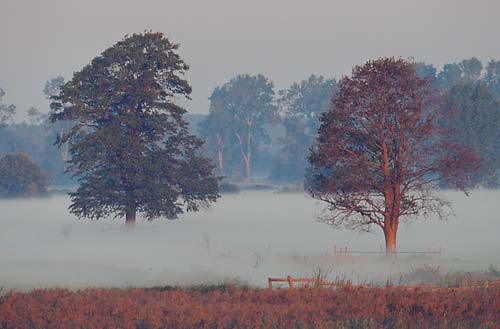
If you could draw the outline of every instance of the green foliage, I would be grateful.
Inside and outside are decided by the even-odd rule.
[[[17,152],[26,154],[30,159],[41,167],[48,177],[48,181],[50,185],[61,185],[68,186],[74,184],[69,175],[64,173],[65,165],[63,150],[59,150],[53,145],[59,133],[69,129],[68,123],[64,122],[59,122],[53,125],[45,120],[38,124],[32,124],[20,123],[12,124],[0,130],[0,153],[12,153]]]
[[[281,145],[281,149],[278,153],[277,159],[274,161],[270,176],[272,180],[282,182],[294,182],[303,180],[307,164],[307,157],[315,135],[319,126],[319,116],[330,108],[331,98],[337,91],[337,83],[335,79],[326,79],[322,76],[311,75],[308,79],[292,84],[289,89],[280,91],[279,106],[284,118],[282,122],[285,129],[285,136],[278,141]]]
[[[21,197],[42,195],[47,193],[47,178],[45,174],[38,165],[34,164],[25,154],[19,153],[15,153],[13,154],[7,154],[0,157],[0,197],[4,198],[9,197]]]
[[[33,125],[39,124],[44,121],[45,117],[45,115],[40,112],[36,107],[30,107],[32,108],[28,109],[27,113],[29,120],[29,122]]]
[[[423,62],[419,62],[415,63],[415,71],[418,77],[421,79],[429,78],[433,80],[436,79],[436,73],[437,71],[435,67],[431,64],[427,64]]]
[[[240,156],[240,151],[236,137],[236,128],[234,124],[234,119],[231,113],[224,107],[225,97],[223,90],[217,87],[212,93],[210,100],[210,104],[209,113],[203,121],[199,123],[200,131],[200,135],[207,140],[205,147],[210,158],[216,159],[220,175],[230,176],[234,169],[241,166]]]
[[[500,186],[500,103],[489,90],[485,83],[479,82],[477,83],[464,83],[453,86],[445,96],[442,105],[442,109],[447,119],[442,121],[442,126],[451,130],[453,140],[457,143],[465,146],[475,151],[482,160],[482,165],[480,171],[475,174],[471,184],[472,186],[481,185],[485,187],[496,187]]]
[[[500,60],[495,61],[491,60],[488,64],[486,68],[486,73],[484,78],[484,82],[486,83],[489,88],[491,92],[493,92],[496,97],[500,97]]]
[[[279,101],[281,109],[288,117],[294,117],[303,119],[308,130],[308,134],[312,135],[316,134],[317,129],[319,126],[319,118],[321,114],[329,110],[331,103],[331,98],[338,89],[336,79],[326,79],[322,76],[311,75],[308,79],[303,80],[299,83],[294,83],[286,90],[280,91],[280,97]]]
[[[75,125],[59,139],[58,144],[69,141],[71,156],[68,169],[78,180],[80,185],[76,192],[71,194],[72,202],[69,210],[78,216],[96,219],[110,215],[120,216],[137,211],[149,219],[162,216],[175,218],[184,211],[195,211],[218,198],[217,190],[218,178],[212,175],[212,164],[198,153],[202,141],[188,132],[188,123],[182,118],[186,111],[174,102],[176,97],[188,97],[192,90],[187,81],[182,78],[189,66],[176,53],[178,45],[172,43],[160,33],[147,33],[130,35],[106,50],[80,71],[75,73],[72,79],[62,86],[58,95],[53,97],[51,121],[71,120]]]
[[[449,89],[454,85],[458,83],[465,83],[478,81],[481,77],[481,75],[483,68],[481,61],[474,57],[469,59],[465,59],[458,63],[445,64],[442,70],[437,77],[437,86],[444,89]]]
[[[55,78],[53,78],[47,81],[43,90],[43,91],[47,98],[58,95],[60,91],[60,87],[64,84],[64,79],[62,76],[58,76]]]
[[[480,79],[483,68],[481,61],[474,57],[473,57],[469,59],[465,59],[459,64],[462,71],[462,76],[464,80],[468,82],[472,82],[476,81]]]
[[[234,165],[240,159],[246,170],[246,178],[249,179],[251,162],[254,155],[259,146],[270,142],[266,129],[266,125],[274,125],[277,121],[277,109],[273,101],[274,93],[272,82],[262,75],[252,76],[244,74],[235,77],[221,87],[216,87],[210,98],[211,103],[209,113],[206,119],[201,125],[202,135],[208,140],[208,144],[212,149],[212,153],[222,157],[223,162],[228,162]],[[222,166],[219,158],[219,168],[222,173]]]
[[[276,160],[274,161],[270,176],[273,181],[282,182],[286,182],[303,181],[305,170],[306,170],[308,153],[313,141],[313,136],[307,133],[305,124],[298,118],[290,117],[284,119],[283,124],[286,130],[285,137],[281,138],[279,142],[282,144],[282,148],[278,153]]]
[[[437,82],[438,86],[445,89],[449,88],[457,82],[461,80],[462,74],[462,73],[461,69],[459,65],[455,63],[451,63],[453,64],[445,64],[443,67],[442,71],[438,74],[437,78]]]

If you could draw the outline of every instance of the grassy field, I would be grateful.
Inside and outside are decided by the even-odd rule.
[[[346,285],[337,288],[262,289],[221,285],[186,288],[169,287],[142,289],[88,289],[76,291],[61,289],[35,290],[28,293],[11,291],[0,297],[0,328],[128,328],[133,329],[160,328],[420,328],[500,328],[500,287],[478,288],[467,287],[455,288],[444,287],[431,289],[400,287],[369,288]]]

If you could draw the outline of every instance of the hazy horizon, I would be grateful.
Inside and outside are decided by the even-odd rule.
[[[431,63],[439,68],[444,64],[475,56],[485,63],[491,59],[500,59],[500,43],[494,42],[500,23],[496,16],[500,8],[500,2],[489,0],[473,2],[462,0],[429,1],[322,1],[248,1],[221,0],[208,2],[194,1],[96,1],[53,0],[47,1],[21,0],[5,0],[0,12],[0,29],[3,45],[0,55],[0,87],[7,91],[3,102],[17,105],[16,121],[24,120],[28,109],[33,105],[43,112],[48,112],[48,103],[42,92],[45,82],[59,74],[68,79],[102,51],[122,39],[124,35],[151,30],[165,33],[173,42],[182,44],[179,51],[191,68],[186,77],[193,87],[192,101],[182,102],[190,113],[206,113],[208,109],[208,97],[215,86],[220,85],[239,73],[264,74],[274,81],[277,90],[282,89],[313,74],[335,77],[350,73],[351,67],[381,56],[401,56]]]

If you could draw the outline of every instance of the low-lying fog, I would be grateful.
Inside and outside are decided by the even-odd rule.
[[[500,266],[500,191],[473,191],[469,198],[457,192],[443,192],[453,204],[456,216],[447,221],[429,220],[418,220],[401,227],[398,236],[398,250],[403,251],[423,251],[442,248],[441,256],[399,256],[395,264],[378,255],[355,255],[344,257],[333,255],[333,246],[348,246],[349,250],[379,251],[384,242],[382,233],[376,229],[370,234],[335,229],[314,219],[321,213],[322,204],[302,194],[277,194],[270,191],[260,192],[253,191],[224,196],[209,210],[186,214],[175,220],[138,221],[133,232],[125,231],[123,219],[110,219],[95,221],[79,220],[67,212],[69,198],[65,196],[38,199],[1,201],[0,258],[0,289],[18,288],[25,289],[57,286],[75,288],[93,286],[141,286],[208,283],[236,280],[265,287],[268,276],[311,276],[320,269],[331,278],[346,278],[358,282],[386,280],[388,274],[404,273],[423,264],[440,265],[442,270],[485,270],[491,265]]]

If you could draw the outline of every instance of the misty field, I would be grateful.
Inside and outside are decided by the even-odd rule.
[[[320,271],[330,280],[349,280],[355,283],[386,283],[388,279],[397,284],[402,275],[422,266],[429,266],[442,272],[455,271],[487,270],[490,266],[497,267],[500,263],[500,246],[497,241],[500,230],[500,191],[472,191],[470,198],[455,192],[443,192],[452,201],[456,216],[445,222],[429,219],[402,226],[398,236],[400,251],[423,251],[442,248],[443,254],[434,256],[400,255],[395,262],[380,255],[368,255],[334,256],[333,246],[345,246],[354,251],[379,251],[383,241],[382,232],[362,233],[334,229],[316,220],[321,213],[318,202],[302,194],[280,194],[269,191],[251,191],[225,195],[212,209],[183,215],[177,220],[139,221],[134,232],[126,231],[122,220],[105,219],[96,222],[79,220],[67,213],[69,198],[61,195],[49,198],[1,201],[2,227],[0,234],[0,286],[6,291],[12,288],[24,289],[59,287],[76,288],[99,287],[144,287],[174,285],[209,284],[225,282],[248,284],[261,287],[267,286],[267,277],[312,276]]]

